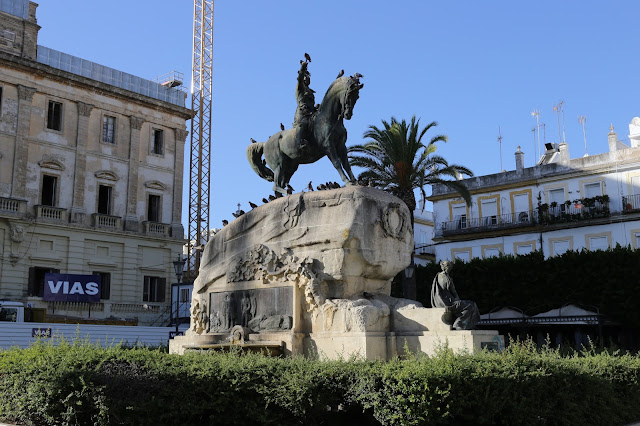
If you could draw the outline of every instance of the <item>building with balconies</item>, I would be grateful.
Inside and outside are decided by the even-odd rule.
[[[433,242],[434,231],[433,212],[429,211],[425,209],[425,200],[421,200],[418,204],[417,208],[413,211],[414,217],[414,262],[419,265],[425,265],[435,260],[435,246]]]
[[[434,185],[429,200],[433,202],[435,227],[434,240],[437,260],[485,258],[502,254],[526,254],[536,250],[541,251],[547,257],[559,255],[568,250],[591,250],[606,249],[616,245],[640,247],[640,118],[635,117],[630,125],[630,147],[620,142],[612,127],[608,135],[608,153],[570,159],[568,143],[547,143],[545,152],[535,166],[524,168],[524,154],[520,149],[515,153],[516,170],[470,178],[463,181],[472,194],[472,203],[468,206],[463,199],[443,185]]]
[[[141,324],[149,323],[165,313],[169,317],[170,284],[175,278],[172,261],[182,254],[185,238],[181,222],[184,148],[187,133],[185,124],[192,114],[185,106],[186,94],[179,88],[147,80],[36,44],[40,27],[36,19],[36,4],[27,0],[7,0],[0,2],[0,256],[0,298],[21,301],[50,315],[99,318],[138,318]],[[47,272],[100,275],[102,282],[100,303],[43,301],[44,276]]]

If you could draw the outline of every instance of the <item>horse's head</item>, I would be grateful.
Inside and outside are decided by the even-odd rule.
[[[360,83],[359,79],[361,75],[357,73],[355,75],[350,77],[346,77],[345,90],[343,97],[342,104],[342,116],[348,120],[352,117],[353,109],[357,100],[359,97],[359,91],[364,85]]]
[[[339,108],[340,116],[348,120],[351,118],[353,112],[353,108],[359,96],[359,91],[364,85],[360,83],[359,79],[361,75],[356,73],[354,76],[337,78],[331,85],[327,91],[323,100],[321,108],[326,107],[335,110],[334,108]]]

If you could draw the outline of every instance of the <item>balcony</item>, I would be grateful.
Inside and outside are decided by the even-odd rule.
[[[609,200],[605,195],[593,198],[587,198],[564,203],[559,205],[551,205],[543,204],[538,207],[539,222],[543,225],[574,222],[598,218],[610,217]]]
[[[27,204],[25,200],[16,199],[3,197],[0,197],[0,213],[5,214],[20,215],[25,213]]]
[[[429,244],[424,243],[422,244],[416,244],[414,250],[415,254],[418,255],[430,255],[435,256],[435,247],[434,245],[429,243]]]
[[[169,232],[170,228],[168,224],[165,224],[156,222],[152,222],[146,221],[148,222],[143,222],[145,234],[152,236],[169,237]]]
[[[624,214],[635,213],[640,212],[640,193],[635,195],[630,195],[622,196],[622,213]]]
[[[525,211],[521,212],[478,218],[467,218],[463,216],[457,220],[445,222],[442,222],[439,227],[435,230],[435,236],[439,237],[463,234],[468,233],[484,232],[492,230],[525,227],[538,224],[538,216],[536,211]]]
[[[93,216],[93,224],[95,228],[107,229],[116,230],[122,230],[121,218],[118,216],[112,216],[103,214],[95,213]]]
[[[50,206],[40,205],[35,205],[36,215],[37,220],[43,220],[53,222],[68,222],[67,209]]]
[[[446,237],[456,235],[467,234],[532,226],[544,226],[582,221],[587,220],[610,217],[609,200],[608,196],[598,196],[598,197],[569,201],[558,205],[557,203],[539,205],[536,210],[478,218],[468,218],[464,215],[455,221],[441,222],[435,231],[435,237]],[[640,212],[640,195],[635,205]]]

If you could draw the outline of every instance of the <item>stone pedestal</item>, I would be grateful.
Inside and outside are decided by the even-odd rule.
[[[251,210],[220,230],[207,245],[202,258],[199,275],[194,284],[191,325],[186,335],[177,337],[170,342],[170,353],[182,353],[186,350],[219,349],[235,345],[250,351],[262,345],[271,351],[281,347],[284,354],[298,354],[331,359],[354,356],[370,359],[390,359],[406,350],[432,354],[438,345],[447,345],[456,350],[474,350],[483,346],[499,349],[502,343],[496,332],[474,331],[454,331],[442,321],[445,309],[427,309],[415,301],[390,297],[391,279],[411,262],[413,240],[408,208],[398,199],[383,191],[366,187],[349,187],[340,189],[295,194],[280,198]]]

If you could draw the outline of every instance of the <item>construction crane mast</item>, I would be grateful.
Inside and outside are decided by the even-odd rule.
[[[196,278],[199,270],[203,247],[209,239],[210,179],[211,120],[213,44],[213,0],[194,0],[193,58],[192,67],[191,98],[191,108],[194,114],[191,121],[190,144],[189,220],[188,234],[189,238],[189,262],[187,262],[187,277],[192,280]]]

